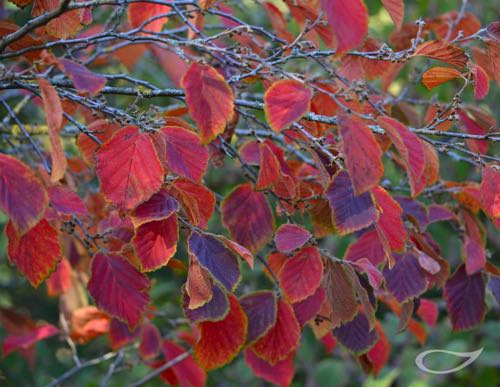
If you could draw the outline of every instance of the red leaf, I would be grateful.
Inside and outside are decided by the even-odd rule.
[[[240,299],[240,303],[248,319],[248,327],[247,344],[251,344],[253,343],[262,337],[275,325],[277,316],[277,299],[275,294],[270,291],[258,291],[244,296]]]
[[[370,284],[375,290],[379,289],[382,283],[382,275],[376,267],[371,261],[366,258],[361,258],[351,263],[351,266],[355,267],[358,272],[362,272],[366,273]]]
[[[387,337],[384,332],[380,323],[376,321],[376,328],[378,335],[378,340],[374,346],[368,351],[367,356],[371,363],[372,363],[375,377],[377,377],[381,370],[388,362],[391,349],[391,345]]]
[[[150,283],[147,277],[136,269],[125,257],[115,254],[109,254],[97,253],[92,260],[91,269],[91,277],[88,283],[88,290],[98,306],[106,311],[113,316],[127,323],[130,328],[136,327],[140,321],[150,301],[148,291]]]
[[[411,192],[413,197],[418,196],[425,187],[426,183],[425,168],[425,151],[423,143],[418,136],[410,131],[405,125],[394,119],[386,116],[382,116],[378,118],[379,124],[383,127],[389,137],[398,151],[404,162],[407,172],[409,176]]]
[[[465,265],[462,264],[450,278],[446,282],[444,289],[444,295],[446,302],[448,311],[452,324],[453,330],[458,331],[469,330],[480,324],[484,317],[485,313],[485,285],[481,272],[469,276],[466,272]]]
[[[127,209],[132,209],[148,199],[159,190],[163,181],[163,170],[152,141],[148,134],[139,132],[137,127],[130,126],[122,129],[100,148],[97,153],[96,172],[100,180],[102,190],[107,200],[120,207]]]
[[[305,84],[295,80],[280,80],[272,84],[266,91],[264,98],[264,108],[267,120],[271,127],[275,132],[279,132],[289,127],[307,113],[309,113],[311,101],[313,94],[311,90]]]
[[[321,5],[328,18],[329,25],[337,37],[337,53],[344,52],[361,45],[368,31],[368,12],[365,4],[363,0],[352,0],[348,1],[340,0],[321,0]]]
[[[0,154],[0,207],[10,219],[17,233],[21,235],[37,224],[43,216],[48,204],[48,196],[46,191],[40,182],[30,169],[22,162],[8,155]]]
[[[109,331],[110,345],[113,350],[117,350],[134,341],[139,335],[140,331],[139,327],[135,327],[134,329],[130,330],[129,326],[125,323],[117,319],[113,318],[109,325]]]
[[[11,353],[11,352],[29,348],[36,343],[40,341],[55,335],[59,333],[59,329],[54,326],[50,324],[46,324],[35,328],[29,333],[20,336],[14,335],[10,335],[6,337],[3,343],[3,355],[6,356]]]
[[[225,319],[215,322],[208,321],[199,323],[200,337],[194,348],[195,356],[201,366],[208,371],[221,367],[228,363],[236,357],[245,343],[246,339],[248,321],[245,313],[234,295],[229,295],[230,306],[230,310]]]
[[[428,299],[420,298],[419,301],[419,305],[416,313],[425,323],[431,327],[434,327],[437,321],[439,313],[438,306],[436,303]]]
[[[457,112],[461,122],[461,126],[466,133],[474,135],[484,135],[488,134],[489,128],[489,123],[485,122],[481,122],[481,120],[474,116],[471,111],[467,111],[462,109],[458,109]],[[473,152],[483,154],[487,154],[489,145],[487,140],[479,140],[467,139],[466,142],[468,146]]]
[[[375,201],[380,213],[376,228],[378,233],[382,234],[381,238],[387,241],[392,251],[401,252],[404,248],[407,237],[407,233],[403,223],[402,217],[403,211],[399,204],[396,202],[384,188],[378,186],[372,190],[375,200]]]
[[[299,323],[302,327],[308,322],[315,318],[320,310],[322,304],[326,298],[326,294],[324,288],[318,287],[313,295],[299,302],[293,304],[294,313]]]
[[[293,35],[288,31],[286,18],[278,7],[272,3],[267,1],[262,4],[263,8],[265,9],[275,32],[277,36],[290,43],[293,41]]]
[[[155,358],[158,354],[160,350],[161,341],[161,337],[160,333],[158,329],[155,325],[150,322],[146,322],[143,326],[141,332],[141,340],[140,345],[138,349],[141,358],[145,360]]]
[[[301,248],[304,244],[308,242],[312,235],[305,229],[300,226],[293,224],[282,224],[277,231],[274,239],[278,250],[284,252],[290,252],[296,249]]]
[[[56,185],[48,189],[50,199],[50,203],[53,208],[60,212],[65,214],[76,215],[87,215],[87,210],[81,198],[72,190],[68,186]]]
[[[224,131],[226,124],[230,122],[233,116],[234,104],[234,96],[231,89],[223,77],[213,67],[196,63],[192,63],[184,75],[181,82],[186,94],[186,100],[190,114],[199,127],[201,143],[208,144]]]
[[[62,179],[65,174],[67,166],[67,160],[65,156],[62,142],[59,135],[63,122],[63,108],[58,94],[54,87],[46,80],[40,77],[38,81],[42,99],[45,115],[48,127],[49,138],[51,146],[52,169],[51,174],[51,181],[56,182]]]
[[[179,209],[179,203],[163,189],[162,189],[151,197],[148,201],[141,204],[132,212],[131,219],[136,228],[145,223],[167,219]]]
[[[72,286],[72,270],[71,266],[69,262],[66,258],[62,258],[58,264],[56,269],[50,276],[46,281],[48,293],[49,296],[57,296],[62,294],[69,290]]]
[[[95,121],[88,125],[88,130],[93,133],[93,135],[103,143],[107,142],[120,128],[117,124],[111,123],[103,119]],[[99,146],[100,145],[91,138],[91,137],[84,133],[81,133],[77,139],[77,145],[84,160],[87,164],[92,165],[94,164],[94,157],[95,153]]]
[[[173,215],[163,220],[154,221],[143,224],[137,229],[136,234],[133,240],[133,244],[138,258],[141,263],[141,269],[144,271],[153,271],[158,269],[163,266],[167,265],[170,260],[175,254],[177,249],[178,235],[178,225],[176,215]]]
[[[269,205],[264,194],[260,192],[254,192],[250,183],[238,185],[222,202],[221,207],[222,221],[224,225],[230,232],[234,240],[254,253],[260,250],[271,240],[274,229],[274,218]]]
[[[196,226],[202,228],[206,228],[215,208],[216,201],[215,196],[206,186],[184,179],[176,179],[172,185],[172,193],[182,205],[187,213],[191,223]]]
[[[300,339],[300,327],[297,321],[292,308],[287,302],[279,299],[278,305],[276,322],[272,328],[254,344],[250,347],[258,357],[266,361],[272,365],[276,365],[279,362],[285,359],[298,347]]]
[[[156,18],[155,17],[163,14],[167,14],[170,10],[169,6],[144,2],[136,2],[128,5],[128,18],[133,29],[137,28],[146,23],[142,28],[145,30],[155,32],[160,32],[167,21],[167,17]],[[153,21],[149,21],[154,18],[155,18]]]
[[[325,194],[328,199],[330,207],[332,211],[332,219],[337,231],[341,235],[345,235],[360,230],[369,226],[378,220],[378,214],[369,192],[366,192],[360,195],[355,194],[351,179],[347,172],[343,171],[339,171],[334,177]]]
[[[209,157],[207,148],[201,145],[199,137],[194,133],[184,128],[172,126],[162,127],[159,133],[155,138],[159,139],[161,143],[160,147],[158,148],[160,159],[164,160],[166,167],[169,171],[192,180],[199,181],[204,175],[208,166],[208,161]]]
[[[293,363],[294,354],[290,354],[289,356],[273,365],[270,364],[256,355],[252,349],[247,349],[245,352],[245,359],[247,364],[252,370],[255,375],[269,382],[279,386],[286,387],[291,384],[295,372],[294,361]]]
[[[58,61],[62,66],[62,70],[73,82],[75,88],[80,92],[94,96],[101,91],[106,83],[106,78],[97,75],[90,71],[83,65],[67,59],[58,59]]]
[[[59,241],[59,231],[52,227],[46,219],[42,220],[21,237],[17,235],[11,221],[7,224],[5,231],[8,239],[8,253],[9,261],[15,264],[20,272],[28,279],[32,286],[37,287],[55,268],[61,257],[61,247]]]
[[[487,95],[489,91],[489,77],[485,71],[481,66],[477,65],[472,65],[472,72],[474,76],[474,95],[476,100],[480,100],[484,99]]]
[[[422,78],[422,82],[427,89],[430,90],[435,87],[447,82],[453,79],[462,77],[462,74],[457,70],[453,68],[439,67],[433,67],[423,73]]]
[[[233,252],[241,257],[250,267],[252,270],[254,267],[254,257],[250,251],[244,247],[237,243],[231,240],[224,236],[221,236],[221,239],[227,247],[229,247]]]
[[[263,143],[259,145],[260,153],[260,166],[258,178],[256,185],[256,190],[263,190],[272,186],[279,180],[280,176],[280,164],[277,158],[272,150],[269,146]]]
[[[378,234],[376,230],[372,230],[364,233],[358,240],[349,245],[344,257],[344,259],[352,261],[357,261],[363,258],[367,259],[375,266],[385,261],[386,254],[384,250],[384,247],[380,241]]]
[[[240,273],[239,264],[236,255],[218,239],[215,235],[193,231],[188,240],[188,245],[189,251],[210,274],[216,280],[225,287],[227,291],[233,291],[240,280]]]
[[[500,219],[500,170],[498,166],[488,165],[483,169],[481,187],[480,189],[482,206],[485,213],[494,221]]]
[[[197,364],[192,356],[188,355],[185,359],[173,365],[170,370],[172,370],[178,380],[179,386],[182,387],[198,387],[205,386],[206,382],[206,375],[204,370]],[[182,347],[168,340],[163,340],[163,353],[167,362],[171,361],[186,352]]]
[[[280,283],[284,293],[291,303],[301,301],[313,294],[319,286],[321,282],[323,274],[323,263],[317,247],[304,247],[294,256],[285,262],[280,272]]]
[[[395,25],[397,30],[401,28],[404,18],[404,0],[381,0],[383,5],[389,14]]]
[[[459,67],[466,67],[467,59],[463,50],[457,46],[450,44],[445,41],[441,40],[436,40],[434,41],[428,41],[423,43],[417,47],[414,56],[422,56],[440,61]]]
[[[482,244],[474,239],[467,236],[465,236],[464,246],[465,254],[465,259],[466,273],[470,276],[481,271],[485,267],[486,261],[486,256],[484,248]]]
[[[338,126],[342,137],[342,149],[345,159],[346,166],[352,179],[352,181],[357,196],[376,186],[383,175],[384,170],[383,165],[381,160],[382,152],[372,132],[364,122],[352,115],[338,114],[337,117]]]

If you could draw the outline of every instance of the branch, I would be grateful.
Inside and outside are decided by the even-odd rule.
[[[129,387],[137,387],[142,385],[159,375],[166,370],[170,368],[179,363],[185,359],[191,354],[191,350],[188,350],[169,361],[137,381],[129,385]]]

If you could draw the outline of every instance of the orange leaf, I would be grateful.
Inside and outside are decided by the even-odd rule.
[[[467,60],[464,51],[460,48],[456,46],[450,44],[444,41],[430,41],[423,43],[417,47],[414,56],[422,56],[437,60],[459,67],[465,67]]]
[[[202,144],[208,144],[224,131],[226,124],[230,122],[233,116],[234,104],[234,94],[222,75],[219,74],[213,67],[196,63],[192,63],[184,75],[181,81],[181,85],[185,89],[186,99],[190,114],[200,129],[200,138]]]
[[[54,87],[46,80],[40,77],[38,81],[41,93],[44,110],[48,127],[49,137],[51,145],[51,152],[52,164],[51,181],[56,182],[63,178],[65,174],[67,166],[67,160],[65,156],[62,142],[59,135],[63,122],[63,111],[61,102],[58,94]]]
[[[267,120],[274,131],[277,132],[287,128],[310,111],[311,101],[313,95],[311,90],[301,82],[294,80],[282,80],[273,83],[267,90],[264,96],[264,108]]]
[[[425,72],[422,76],[422,82],[427,89],[429,90],[435,87],[447,82],[452,79],[462,77],[462,74],[457,70],[452,68],[438,67],[433,67]]]
[[[62,258],[60,262],[58,263],[56,271],[53,272],[46,282],[47,286],[48,296],[57,296],[64,293],[72,287],[72,270],[71,265],[67,259]]]
[[[212,287],[209,275],[205,269],[201,267],[200,263],[192,253],[190,256],[188,274],[186,285],[186,291],[189,297],[189,301],[188,308],[193,309],[199,308],[207,303],[211,300],[213,295],[212,291]]]
[[[205,11],[209,9],[216,1],[217,0],[200,0],[199,4],[202,11]]]

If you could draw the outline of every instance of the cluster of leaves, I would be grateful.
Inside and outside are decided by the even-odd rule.
[[[464,1],[460,10],[404,24],[405,5],[402,0],[381,0],[395,27],[387,44],[368,34],[369,12],[363,0],[287,0],[279,8],[273,1],[258,2],[259,11],[266,15],[272,28],[251,24],[243,2],[221,1],[28,1],[12,0],[30,22],[0,21],[1,104],[6,114],[0,126],[0,209],[7,215],[8,259],[34,288],[45,282],[49,296],[60,299],[60,322],[38,324],[14,308],[1,308],[0,319],[8,335],[3,343],[4,356],[18,350],[34,364],[33,344],[56,334],[69,344],[76,366],[51,384],[63,382],[81,369],[115,357],[104,384],[118,371],[126,349],[138,350],[137,360],[152,369],[136,386],[158,376],[170,384],[204,385],[209,371],[225,366],[241,354],[256,376],[278,385],[291,384],[303,330],[310,329],[330,354],[337,342],[349,350],[366,373],[377,375],[391,357],[391,344],[379,317],[388,311],[399,317],[399,331],[409,330],[422,345],[441,314],[436,295],[442,295],[453,331],[472,330],[485,319],[487,286],[498,300],[500,293],[500,272],[488,247],[500,225],[500,160],[497,153],[500,136],[493,117],[478,102],[488,95],[491,82],[499,83],[500,23],[495,21],[483,29]],[[430,230],[437,222],[446,222],[460,239],[461,261],[446,258]],[[183,282],[172,298],[182,316],[167,314],[153,294],[166,277],[152,272],[167,273]],[[156,60],[170,81],[168,89],[135,75],[143,56]],[[107,334],[112,352],[83,363],[77,346]],[[469,163],[480,180],[448,181],[440,166],[444,158],[448,169],[458,163]],[[430,90],[446,83],[456,88],[450,101],[430,99],[420,84]],[[230,192],[217,192],[207,176],[217,169],[224,171]],[[418,75],[401,89],[394,88],[411,69]],[[46,125],[40,125],[22,110],[44,114]],[[166,318],[171,324],[164,333],[158,321]],[[340,244],[349,245],[343,255]]]

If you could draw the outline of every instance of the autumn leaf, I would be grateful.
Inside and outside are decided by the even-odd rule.
[[[137,326],[141,319],[150,301],[150,297],[148,291],[150,284],[148,278],[137,270],[125,257],[117,254],[109,254],[97,253],[94,257],[91,264],[91,276],[88,285],[89,292],[98,306],[113,316],[127,323],[131,329]],[[122,301],[126,299],[126,304]]]
[[[120,130],[96,152],[96,172],[101,182],[102,190],[107,199],[120,208],[132,209],[148,199],[159,190],[163,179],[163,169],[149,134],[141,133],[137,127],[129,126]]]
[[[368,31],[368,13],[367,8],[363,0],[354,0],[350,1],[336,0],[321,0],[321,5],[323,10],[326,14],[328,19],[329,25],[335,34],[338,43],[337,48],[337,53],[341,53],[361,45]]]
[[[49,274],[55,269],[58,262],[61,258],[62,253],[59,238],[59,234],[58,230],[52,227],[46,219],[43,219],[22,236],[17,235],[12,222],[8,222],[5,232],[8,239],[8,257],[10,262],[16,265],[19,271],[28,279],[32,286],[38,287]]]
[[[444,41],[434,40],[436,41],[428,41],[418,46],[415,51],[414,56],[422,56],[433,59],[441,61],[461,68],[466,66],[467,59],[463,50],[457,46],[451,44]]]
[[[456,78],[461,78],[462,74],[457,70],[452,68],[438,67],[434,67],[424,72],[422,76],[422,82],[427,89],[430,90],[433,88],[449,81]]]
[[[186,95],[186,101],[189,109],[189,113],[196,123],[200,131],[199,135],[202,144],[208,144],[224,131],[226,124],[230,122],[233,115],[234,103],[234,96],[232,91],[222,75],[221,75],[211,66],[193,63],[187,70],[182,79],[181,84],[185,91]]]
[[[56,182],[62,179],[65,174],[67,166],[67,162],[62,141],[60,137],[60,132],[62,128],[63,120],[63,108],[58,94],[54,87],[45,79],[39,77],[38,81],[41,93],[48,128],[51,147],[52,168],[51,175],[51,181]]]
[[[17,233],[21,235],[37,224],[43,216],[48,204],[48,196],[47,192],[35,175],[25,164],[11,156],[0,154],[0,207],[10,218],[13,226]],[[24,205],[29,202],[31,205]]]
[[[271,127],[275,132],[279,132],[287,128],[310,111],[310,102],[313,95],[311,90],[301,82],[294,80],[282,80],[273,83],[267,90],[264,96],[264,108],[267,119]]]

